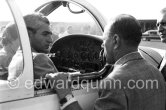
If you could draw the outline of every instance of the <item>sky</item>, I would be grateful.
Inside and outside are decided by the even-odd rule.
[[[130,14],[137,18],[138,19],[156,19],[161,8],[166,7],[166,0],[86,0],[99,10],[107,19],[111,19],[113,17],[119,14],[125,13],[126,14]],[[45,0],[16,0],[17,2],[17,3],[23,11],[28,13],[33,11],[41,2],[38,1],[47,1]],[[6,12],[3,10],[6,10],[6,6],[5,5],[1,5],[0,10],[1,15],[4,15],[0,17],[0,21],[2,19],[6,19]],[[0,0],[0,4],[2,4],[3,0]],[[30,10],[27,10],[28,9]]]
[[[127,13],[125,14],[130,14],[134,16],[138,19],[156,19],[161,8],[166,7],[166,0],[87,0],[88,2],[93,3],[93,5],[99,9],[107,18],[111,18],[112,16],[116,16],[118,14]]]

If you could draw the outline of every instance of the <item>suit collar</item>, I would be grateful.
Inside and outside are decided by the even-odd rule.
[[[129,61],[133,60],[144,59],[142,57],[138,51],[134,51],[136,52],[132,52],[130,53],[125,55],[115,62],[115,66],[118,65],[122,65],[128,62]]]

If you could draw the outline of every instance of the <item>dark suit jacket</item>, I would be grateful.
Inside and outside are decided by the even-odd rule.
[[[149,63],[143,59],[141,55],[137,52],[133,52],[133,53],[128,54],[121,58],[115,63],[113,71],[110,74],[107,78],[102,81],[99,92],[99,97],[96,101],[94,107],[95,110],[165,110],[165,100],[166,94],[164,78],[163,77],[157,68],[154,67]],[[65,110],[81,110],[81,109],[78,105],[78,103],[72,103],[72,104],[65,108]]]
[[[97,110],[165,110],[165,97],[166,99],[165,83],[162,75],[157,68],[153,67],[151,64],[144,60],[138,52],[133,52],[123,57],[116,62],[115,65],[113,72],[103,81],[102,80],[102,85],[99,94],[100,97],[97,99],[94,108]]]

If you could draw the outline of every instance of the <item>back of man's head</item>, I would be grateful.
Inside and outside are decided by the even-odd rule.
[[[17,28],[15,24],[11,22],[12,23],[7,24],[5,28],[3,33],[1,42],[4,48],[5,47],[9,45],[9,43],[12,47],[16,47],[16,50],[20,44],[19,43],[19,42],[12,43],[17,40],[18,40],[18,36],[19,37]]]
[[[33,14],[29,14],[25,16],[24,17],[25,23],[27,27],[27,29],[33,31],[35,33],[40,27],[42,23],[46,23],[46,24],[50,25],[50,23],[48,19],[46,18],[47,17],[40,13],[31,13]]]
[[[117,16],[113,21],[111,24],[110,29],[110,33],[111,31],[110,35],[118,34],[125,42],[125,44],[129,46],[133,46],[137,47],[139,44],[141,40],[142,34],[141,29],[141,25],[140,27],[139,21],[136,20],[133,16],[124,14],[120,14],[122,15]]]

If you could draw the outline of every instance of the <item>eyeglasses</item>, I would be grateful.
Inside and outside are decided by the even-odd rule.
[[[157,22],[156,26],[159,27],[160,25],[165,28],[166,28],[166,22]]]

